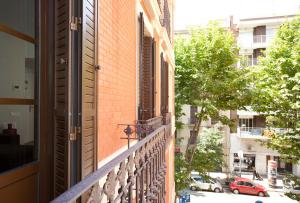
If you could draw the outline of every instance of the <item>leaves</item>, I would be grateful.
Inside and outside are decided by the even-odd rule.
[[[268,115],[267,119],[269,120],[268,124],[273,127],[287,128],[292,129],[284,135],[274,135],[267,146],[279,152],[282,158],[292,162],[298,162],[300,159],[300,148],[299,131],[300,123],[299,119],[300,105],[300,45],[300,20],[298,16],[297,18],[290,22],[283,24],[278,31],[273,44],[266,50],[266,56],[260,60],[260,64],[251,71],[253,92],[257,96],[253,98],[252,107],[257,111]]]
[[[202,116],[204,120],[211,116],[215,115],[221,110],[234,110],[242,107],[249,103],[250,89],[247,85],[248,84],[247,71],[236,68],[237,57],[238,49],[231,32],[214,24],[210,24],[208,28],[200,28],[191,30],[191,35],[188,37],[178,37],[175,41],[175,49],[176,63],[175,80],[176,104],[188,104],[201,107],[203,110]]]
[[[204,129],[203,133],[197,146],[195,152],[194,157],[191,163],[188,163],[182,153],[177,153],[175,156],[175,181],[176,193],[181,190],[187,188],[190,182],[189,177],[192,170],[196,171],[205,178],[208,172],[214,171],[223,165],[223,145],[222,147],[223,140],[223,133],[216,128],[211,128],[209,129]]]
[[[226,124],[231,125],[233,122],[225,116],[220,116],[219,112],[223,110],[234,110],[242,108],[250,103],[251,99],[251,89],[248,75],[249,71],[245,69],[243,70],[236,68],[236,63],[238,59],[238,49],[236,45],[235,40],[230,30],[219,27],[216,23],[212,23],[208,27],[202,28],[193,28],[189,36],[175,37],[175,59],[176,63],[175,76],[175,99],[176,121],[181,117],[181,105],[188,104],[199,107],[200,111],[196,115],[198,120],[193,129],[198,136],[201,122],[210,118],[215,118]],[[200,144],[196,147],[192,146],[188,143],[186,156],[176,156],[175,167],[176,188],[176,192],[186,184],[191,170],[196,170],[203,175],[207,172],[212,170],[222,165],[222,146],[219,141],[223,135],[218,132],[213,131],[204,131],[203,136],[201,133]],[[176,122],[178,127],[182,126],[181,122]]]

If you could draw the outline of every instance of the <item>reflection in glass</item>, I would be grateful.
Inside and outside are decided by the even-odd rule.
[[[36,95],[34,94],[35,90],[35,78],[36,74],[35,61],[35,15],[34,11],[35,7],[35,0],[1,0],[0,3],[0,77],[0,172],[10,170],[36,160],[36,156],[35,123],[35,108],[34,103]]]
[[[0,78],[1,85],[0,86],[0,98],[19,98],[34,99],[34,74],[35,70],[34,63],[34,44],[17,38],[11,35],[1,32],[0,33],[0,67],[1,71]]]
[[[34,20],[35,16],[34,9],[35,0],[1,0],[0,3],[0,24],[7,26],[19,32],[23,33],[32,37],[34,37],[35,25]]]
[[[33,161],[34,157],[34,110],[33,106],[29,105],[0,105],[0,172],[5,171],[32,161]]]

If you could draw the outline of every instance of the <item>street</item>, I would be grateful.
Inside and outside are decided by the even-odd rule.
[[[188,191],[191,195],[191,203],[206,202],[213,203],[217,202],[222,203],[254,203],[258,200],[260,200],[264,203],[297,203],[297,201],[293,200],[292,200],[284,195],[283,193],[279,192],[269,192],[269,197],[261,197],[249,195],[245,195],[241,194],[236,195],[230,192],[229,189],[225,189],[225,193],[218,193],[202,191]]]
[[[206,191],[197,191],[185,190],[184,193],[186,194],[190,194],[191,196],[191,203],[205,202],[212,203],[218,202],[221,203],[254,203],[258,200],[260,200],[264,203],[297,203],[297,201],[291,199],[284,195],[282,188],[283,184],[281,179],[277,179],[277,186],[279,186],[275,189],[268,186],[268,182],[266,178],[266,177],[265,177],[262,182],[257,180],[253,181],[267,188],[268,192],[268,196],[266,197],[260,197],[252,195],[240,194],[233,194],[228,187],[224,186],[224,193],[218,193]],[[210,173],[210,176],[216,178],[223,179],[226,177],[224,173]],[[243,174],[242,177],[245,178],[251,179],[252,175]]]

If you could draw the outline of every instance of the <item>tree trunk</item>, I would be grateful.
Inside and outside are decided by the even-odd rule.
[[[191,145],[192,135],[190,135],[186,149],[185,156],[186,161],[191,164],[193,159],[194,154],[196,149],[196,145]],[[203,109],[201,109],[201,111],[199,113],[200,117],[195,124],[193,128],[193,130],[196,136],[196,140],[199,135],[199,133],[201,125],[202,119]]]

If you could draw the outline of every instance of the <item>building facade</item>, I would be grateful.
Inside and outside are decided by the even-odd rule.
[[[92,202],[141,202],[146,200],[156,202],[174,202],[175,196],[174,173],[174,77],[173,26],[174,0],[136,0],[132,1],[94,0],[65,0],[45,1],[33,0],[19,1],[14,0],[0,2],[0,33],[1,49],[0,122],[0,202]]]
[[[254,166],[260,174],[267,174],[268,160],[277,160],[277,170],[279,173],[290,172],[300,176],[300,170],[299,165],[295,164],[287,163],[280,159],[280,153],[263,146],[261,142],[266,142],[269,138],[266,136],[270,130],[280,133],[287,129],[267,129],[265,116],[251,110],[250,106],[247,110],[229,111],[219,112],[229,118],[237,121],[237,129],[230,129],[225,126],[223,127],[224,137],[224,159],[225,165],[222,169],[223,172],[239,171],[252,172]],[[223,19],[218,21],[222,27],[230,29],[234,35],[237,43],[240,49],[239,52],[241,59],[237,65],[237,68],[241,68],[250,67],[257,64],[259,57],[263,57],[264,50],[271,44],[276,32],[283,23],[292,19],[296,15],[289,15],[285,16],[277,16],[256,18],[242,19],[234,21],[233,17]],[[182,129],[177,130],[177,139],[182,140],[177,143],[176,152],[185,152],[186,148],[188,142],[196,143],[197,141],[193,131],[195,120],[195,114],[199,108],[184,104],[183,109],[184,115],[180,119],[184,124]],[[211,127],[217,122],[210,119],[200,125],[204,127]],[[175,34],[188,36],[189,32],[186,30],[176,30]],[[241,163],[238,154],[243,151],[243,157]],[[192,139],[189,140],[190,135]]]
[[[277,172],[292,172],[296,173],[297,166],[280,160],[280,156],[278,152],[269,149],[261,144],[261,142],[266,142],[269,138],[266,136],[270,130],[266,128],[266,120],[265,116],[251,110],[251,106],[247,108],[249,110],[237,111],[238,124],[237,133],[231,134],[230,139],[231,146],[230,153],[230,169],[238,171],[241,166],[242,171],[252,171],[253,166],[261,174],[267,174],[268,160],[277,160]],[[238,25],[238,33],[237,42],[240,48],[239,53],[241,59],[238,65],[239,68],[250,67],[257,64],[259,57],[263,57],[265,49],[273,42],[276,32],[283,23],[292,19],[296,15],[288,15],[286,16],[278,16],[244,19],[240,19]],[[243,152],[243,158],[240,165],[240,158],[238,155],[239,150]],[[278,133],[286,131],[284,129],[271,129]]]

